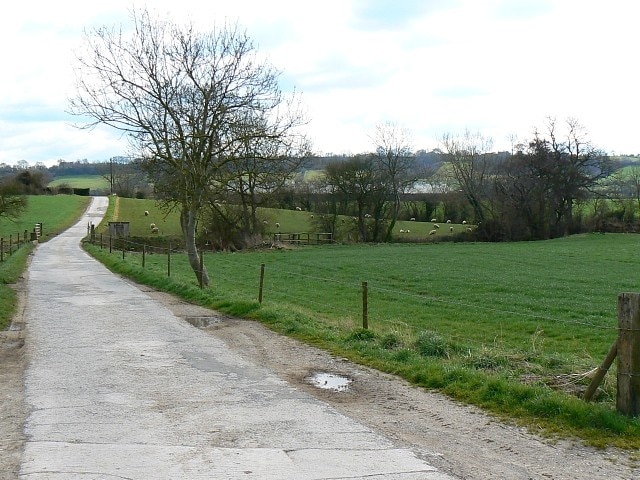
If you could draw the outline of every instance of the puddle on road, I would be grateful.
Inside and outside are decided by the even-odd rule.
[[[188,316],[183,318],[193,326],[199,328],[205,328],[210,326],[221,322],[221,319],[219,317],[211,316]]]
[[[316,373],[307,378],[310,384],[319,388],[331,390],[338,392],[342,392],[348,390],[351,380],[343,376],[327,373]]]

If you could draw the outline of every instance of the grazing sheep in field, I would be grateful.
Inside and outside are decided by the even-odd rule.
[[[463,220],[462,223],[464,225],[467,223],[466,220]]]
[[[440,228],[439,224],[435,224],[432,226],[436,229],[439,229]]]
[[[157,234],[159,231],[160,230],[156,227],[154,227],[151,229],[151,233],[153,234]]]
[[[280,227],[280,223],[278,222],[277,221],[275,225],[278,230]]]
[[[150,229],[153,230],[155,227],[156,229],[156,225],[155,223],[151,223],[150,225]]]
[[[450,228],[450,232],[453,232],[454,230],[455,229],[451,226]]]
[[[430,231],[429,234],[429,235],[433,235],[437,234],[437,230],[434,229]]]
[[[371,218],[371,215],[367,213],[367,214],[364,215],[365,218]]]
[[[263,224],[267,225],[268,223],[268,221],[267,220],[263,220]]]
[[[411,221],[416,221],[416,218],[415,217],[411,217],[410,220]]]
[[[451,220],[449,219],[445,222],[448,224],[452,223],[451,222]]]
[[[432,222],[437,222],[437,219],[436,218],[432,218],[431,221]]]
[[[400,229],[399,233],[400,232],[401,233],[405,233],[405,230],[404,229]]]
[[[300,207],[296,207],[297,212],[298,211],[302,211],[302,208]]]
[[[146,209],[144,212],[145,217],[146,216],[150,215],[149,214],[149,213]]]
[[[312,215],[311,213],[310,218],[313,219],[314,217],[313,213]]]
[[[407,228],[406,233],[410,233],[412,232],[408,229]]]
[[[467,227],[466,230],[466,231],[470,233],[471,231],[472,233],[472,229],[471,227]]]

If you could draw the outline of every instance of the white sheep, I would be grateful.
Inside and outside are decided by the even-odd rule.
[[[410,220],[411,221],[416,221],[416,218],[415,217],[411,217]]]
[[[455,229],[451,226],[450,228],[450,232],[453,232],[454,230]]]
[[[280,227],[280,223],[278,222],[277,221],[275,225],[278,230]]]
[[[298,211],[302,211],[302,208],[300,207],[296,207],[297,212]]]
[[[437,219],[436,218],[432,218],[431,221],[432,222],[437,222]]]
[[[365,218],[371,218],[371,215],[367,213],[367,214],[364,215]]]
[[[404,229],[400,229],[399,233],[400,232],[401,233],[405,233],[405,230]]]
[[[267,225],[268,224],[268,220],[263,220],[263,224]]]
[[[154,227],[151,229],[151,233],[153,234],[157,234],[159,231],[160,230],[156,227]]]
[[[471,227],[467,227],[466,230],[466,231],[470,233],[471,231],[472,233],[472,229]]]
[[[410,233],[412,232],[408,229],[407,228],[406,233]]]
[[[435,224],[435,222],[433,226],[435,229],[439,229],[440,228],[439,224]]]
[[[437,232],[438,231],[434,229],[430,231],[429,234],[430,235],[435,235]]]
[[[451,220],[449,219],[445,222],[448,224],[452,223],[451,222]]]
[[[150,229],[152,230],[156,228],[156,224],[155,223],[151,223],[150,225]]]
[[[310,218],[313,219],[314,217],[313,213],[312,215],[311,213]]]
[[[462,223],[464,225],[467,223],[466,220],[463,220]]]
[[[149,211],[145,210],[144,213],[145,216],[148,216],[149,215]]]

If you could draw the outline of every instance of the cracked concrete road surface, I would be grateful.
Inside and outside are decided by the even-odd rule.
[[[107,198],[95,198],[82,219],[70,230],[37,248],[29,270],[26,303],[26,343],[29,363],[25,376],[25,398],[29,412],[25,427],[26,439],[19,476],[23,479],[279,479],[439,479],[454,478],[436,469],[410,449],[335,410],[332,406],[279,377],[276,373],[232,351],[225,343],[175,316],[168,308],[129,282],[111,273],[79,247],[88,222],[97,223],[106,211]]]

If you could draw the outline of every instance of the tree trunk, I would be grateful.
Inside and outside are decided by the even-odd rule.
[[[392,216],[385,235],[385,242],[392,242],[392,233],[396,223],[399,216],[400,209],[401,205],[399,192],[396,191],[394,194],[394,203]]]
[[[190,208],[183,206],[181,212],[180,218],[182,231],[185,241],[185,247],[187,251],[190,266],[196,275],[198,282],[204,286],[208,286],[210,282],[206,268],[203,264],[202,272],[200,269],[200,258],[196,244],[196,230],[198,211],[195,207]]]

